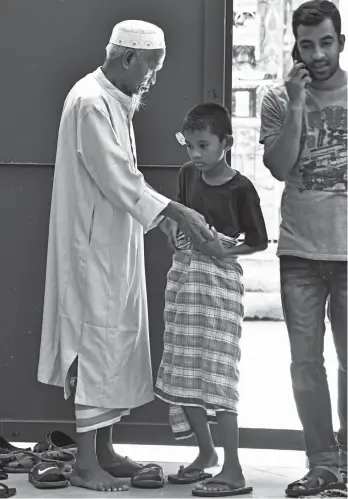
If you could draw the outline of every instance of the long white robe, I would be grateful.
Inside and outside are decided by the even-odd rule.
[[[160,214],[170,201],[146,185],[143,175],[137,169],[131,105],[131,99],[115,88],[106,78],[100,68],[78,82],[70,92],[65,102],[59,131],[50,220],[43,322],[38,377],[39,382],[64,387],[66,398],[70,395],[67,376],[70,365],[78,356],[78,377],[75,400],[78,404],[109,408],[134,408],[153,400],[153,386],[150,355],[143,234],[160,220]]]

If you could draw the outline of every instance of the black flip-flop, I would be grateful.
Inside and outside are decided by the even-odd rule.
[[[327,469],[319,467],[314,467],[301,479],[290,483],[284,493],[289,497],[296,498],[307,496],[317,495],[323,492],[329,492],[332,490],[347,490],[347,485],[343,482],[338,482],[335,475]],[[306,484],[311,481],[315,481],[316,485],[315,487],[306,487]]]
[[[177,474],[175,475],[168,475],[168,482],[175,485],[180,484],[184,485],[185,484],[191,484],[203,481],[212,478],[213,475],[211,473],[207,473],[203,470],[199,468],[191,467],[187,471],[183,465],[181,465]],[[191,472],[196,473],[193,475],[189,475]]]
[[[210,490],[196,489],[198,488],[192,490],[192,495],[202,497],[230,497],[238,495],[242,495],[249,494],[253,492],[253,487],[241,487],[237,488],[232,485],[234,484],[225,480],[217,478],[207,479],[206,481],[200,485],[210,485],[214,484],[219,485],[226,485],[230,488],[222,490]]]
[[[45,463],[41,462],[34,466],[33,469],[29,472],[28,477],[29,482],[37,488],[40,489],[52,489],[63,488],[67,487],[69,483],[66,477],[60,470],[58,466],[52,463]]]
[[[164,475],[162,467],[156,464],[151,463],[144,466],[132,477],[131,482],[131,486],[138,488],[160,488],[164,486]]]
[[[12,497],[17,493],[17,489],[15,488],[10,488],[5,485],[6,484],[0,483],[0,499],[3,499]]]

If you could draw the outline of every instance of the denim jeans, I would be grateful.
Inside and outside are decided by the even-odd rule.
[[[347,262],[318,261],[281,255],[280,262],[281,292],[283,311],[289,335],[291,351],[291,373],[294,396],[298,412],[303,428],[305,442],[310,468],[321,465],[336,469],[339,465],[339,447],[335,438],[333,428],[331,402],[323,356],[325,327],[325,315],[327,302],[334,342],[338,359],[338,411],[340,424],[339,437],[342,452],[346,446],[347,432]]]

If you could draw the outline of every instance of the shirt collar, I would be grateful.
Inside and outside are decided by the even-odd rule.
[[[99,68],[94,71],[93,74],[96,79],[101,86],[113,97],[119,101],[126,109],[130,114],[132,111],[132,98],[128,96],[121,91],[117,88],[107,79],[102,70],[100,66]]]

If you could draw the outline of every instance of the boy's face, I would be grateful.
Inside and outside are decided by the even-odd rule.
[[[217,135],[211,133],[209,129],[202,131],[185,131],[184,135],[189,156],[191,160],[200,171],[208,171],[215,167],[224,156],[226,149],[226,138],[222,142]]]

